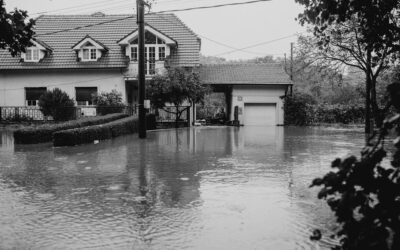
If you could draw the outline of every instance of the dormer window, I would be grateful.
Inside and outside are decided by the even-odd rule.
[[[96,61],[97,59],[97,49],[95,48],[83,48],[82,51],[83,55],[82,59],[84,60],[82,61]]]
[[[98,61],[108,49],[102,44],[94,39],[88,35],[85,37],[75,45],[71,48],[76,51],[78,59],[78,61],[86,62],[87,61]]]
[[[31,47],[26,49],[25,57],[25,61],[28,62],[38,62],[39,60],[39,49],[35,47]]]
[[[52,52],[52,50],[48,45],[43,42],[38,40],[39,39],[33,39],[32,41],[31,39],[32,46],[29,47],[25,49],[25,53],[21,53],[21,57],[24,62],[38,62],[44,58],[44,57]]]

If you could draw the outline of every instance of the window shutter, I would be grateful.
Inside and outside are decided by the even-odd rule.
[[[25,88],[26,94],[26,100],[39,100],[41,95],[45,93],[46,92],[46,88],[44,87],[40,88]]]
[[[92,94],[96,94],[97,92],[97,87],[77,87],[76,90],[76,101],[91,101],[92,99]]]

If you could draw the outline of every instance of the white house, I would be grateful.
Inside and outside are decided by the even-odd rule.
[[[288,94],[291,90],[292,82],[289,76],[280,64],[219,64],[217,65],[202,65],[200,68],[200,76],[203,83],[212,85],[216,91],[225,93],[226,103],[229,120],[234,120],[236,111],[240,125],[283,125],[284,120],[283,103],[282,98]]]
[[[26,53],[22,53],[16,57],[12,57],[7,50],[0,50],[0,106],[37,106],[39,97],[44,91],[58,87],[69,94],[75,101],[77,106],[86,106],[91,105],[91,93],[108,92],[114,89],[122,93],[124,102],[128,104],[136,103],[137,90],[138,86],[137,79],[137,34],[136,16],[126,15],[105,15],[101,13],[96,13],[92,15],[43,15],[36,19],[35,34],[32,46],[26,49]],[[184,67],[190,70],[199,65],[200,39],[182,21],[172,14],[152,14],[145,17],[146,78],[151,78],[154,74],[163,72],[169,67]]]

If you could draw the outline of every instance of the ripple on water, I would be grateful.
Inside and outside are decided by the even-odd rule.
[[[355,151],[363,139],[350,131],[301,128],[278,128],[270,133],[262,133],[255,128],[253,136],[251,129],[218,127],[214,128],[171,130],[151,132],[147,141],[136,140],[136,136],[127,136],[100,143],[59,149],[44,145],[0,150],[0,245],[0,249],[152,249],[230,249],[326,249],[337,243],[327,236],[336,228],[328,208],[316,198],[316,190],[311,190],[307,187],[314,176],[319,176],[329,169],[330,161],[338,156],[342,156],[350,150]],[[312,242],[308,237],[315,228],[322,228],[324,234],[320,243]]]

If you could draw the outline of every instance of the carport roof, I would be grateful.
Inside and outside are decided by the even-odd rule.
[[[292,84],[290,77],[285,71],[281,64],[206,64],[200,66],[199,71],[202,82],[206,84],[232,84],[261,85],[284,84],[288,85]]]

